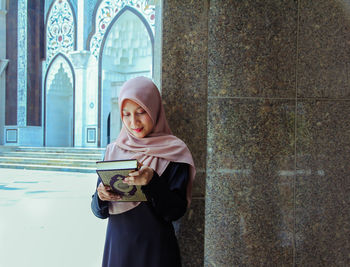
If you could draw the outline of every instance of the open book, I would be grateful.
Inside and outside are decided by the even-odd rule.
[[[117,193],[122,196],[121,201],[147,201],[146,197],[142,191],[140,186],[130,185],[123,183],[123,179],[132,171],[138,170],[142,166],[135,158],[130,160],[125,160],[103,161],[96,161],[96,171],[98,175],[101,179],[103,184],[111,187],[113,191]]]

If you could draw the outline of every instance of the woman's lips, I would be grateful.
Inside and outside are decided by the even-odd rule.
[[[143,128],[136,128],[138,129],[134,129],[132,130],[138,133],[141,132]]]

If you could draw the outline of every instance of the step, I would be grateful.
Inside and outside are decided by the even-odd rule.
[[[4,157],[0,156],[0,164],[4,164],[8,163],[15,164],[29,164],[40,165],[67,166],[88,167],[94,167],[96,166],[96,162],[95,160],[73,159],[44,158],[37,158],[15,157]]]
[[[45,165],[25,164],[15,164],[7,163],[5,164],[0,164],[0,168],[18,169],[35,170],[55,171],[77,172],[88,173],[95,173],[96,169],[95,168],[83,167],[79,167],[61,166],[49,165],[51,166]]]
[[[0,168],[10,168],[23,169],[44,170],[61,171],[84,172],[95,172],[96,168],[96,161],[102,160],[105,149],[103,148],[88,148],[66,147],[32,147],[10,146],[0,146]]]
[[[67,147],[29,147],[9,146],[0,146],[0,152],[16,151],[17,152],[44,152],[65,153],[70,153],[91,154],[99,154],[103,155],[105,150],[104,148],[87,148]]]
[[[103,156],[102,154],[90,154],[86,153],[82,154],[74,153],[65,153],[45,152],[24,151],[20,152],[11,151],[1,152],[0,150],[0,156],[5,157],[15,157],[36,158],[49,158],[70,159],[81,159],[81,158],[89,160],[96,160],[94,161],[102,160]]]

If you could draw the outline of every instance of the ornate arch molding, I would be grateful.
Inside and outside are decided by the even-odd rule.
[[[92,31],[88,37],[86,46],[97,59],[101,54],[101,47],[103,47],[104,41],[106,36],[110,30],[111,26],[119,18],[121,14],[127,10],[129,10],[138,16],[145,25],[148,31],[153,45],[154,41],[155,27],[155,5],[148,5],[146,1],[134,0],[100,0],[99,4],[96,5],[93,15],[93,22]]]
[[[46,63],[48,66],[55,56],[59,53],[68,55],[69,52],[76,50],[77,28],[76,21],[76,15],[73,7],[69,0],[55,0],[51,5],[47,12],[45,28],[45,42],[46,46],[45,53]],[[53,18],[50,20],[52,14]]]
[[[128,6],[125,6],[113,19],[109,24],[108,27],[105,32],[100,45],[98,57],[99,59],[99,73],[101,72],[102,64],[101,60],[102,58],[104,46],[105,43],[109,33],[113,27],[114,24],[124,12],[129,11],[130,11],[138,17],[142,22],[145,26],[149,35],[151,41],[152,47],[152,56],[154,53],[154,32],[148,23],[140,13],[136,10],[135,9]]]
[[[75,123],[74,125],[75,117],[75,74],[73,66],[71,62],[68,57],[64,54],[63,53],[59,53],[54,56],[50,62],[45,75],[44,82],[44,106],[43,110],[44,114],[43,118],[44,132],[43,145],[46,146],[46,130],[47,132],[46,125],[46,104],[47,98],[46,100],[47,92],[47,85],[48,73],[49,75],[51,69],[57,58],[62,57],[67,63],[69,67],[72,74],[72,78],[73,96],[73,147],[74,145],[74,141]]]

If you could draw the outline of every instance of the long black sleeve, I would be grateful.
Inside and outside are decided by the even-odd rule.
[[[109,215],[108,207],[108,203],[109,202],[100,200],[97,193],[97,189],[92,197],[91,208],[94,215],[99,218],[104,219],[108,217]],[[97,188],[100,182],[101,184],[101,179],[99,178],[98,177],[97,186]]]
[[[157,214],[167,221],[174,221],[178,219],[184,215],[186,211],[187,205],[187,200],[186,196],[188,179],[189,179],[189,165],[184,163],[177,163],[171,162],[166,169],[160,177],[156,172],[148,185],[141,187],[147,198],[150,203]]]

